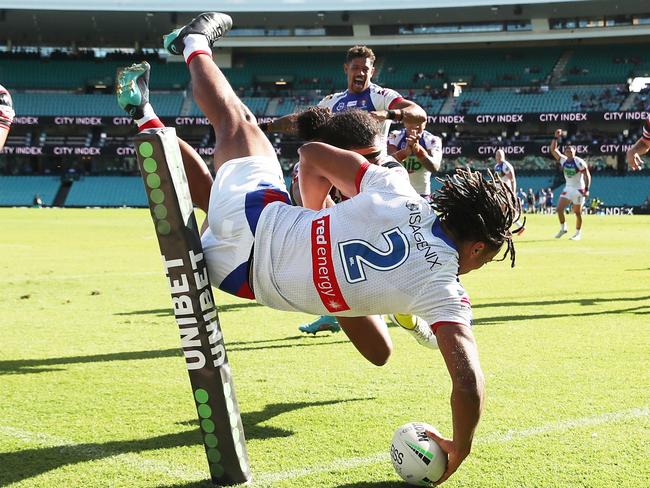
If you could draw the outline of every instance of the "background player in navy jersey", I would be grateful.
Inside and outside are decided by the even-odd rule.
[[[566,182],[565,187],[559,197],[557,208],[557,212],[560,224],[560,229],[555,237],[558,238],[562,237],[567,231],[564,212],[570,204],[576,216],[576,233],[569,239],[574,240],[581,240],[582,218],[582,210],[586,198],[589,194],[589,190],[591,182],[591,176],[586,162],[582,159],[576,156],[576,148],[571,145],[566,145],[563,154],[558,150],[558,141],[562,135],[562,129],[557,129],[550,146],[550,151],[554,158],[559,161]]]
[[[422,197],[429,198],[431,194],[431,175],[440,169],[442,158],[442,139],[425,130],[426,122],[416,124],[405,122],[403,129],[390,132],[388,140],[388,153],[403,165],[408,172],[411,184]]]
[[[521,209],[511,191],[498,180],[488,182],[478,173],[459,170],[434,197],[430,205],[395,171],[370,163],[359,154],[314,141],[300,148],[300,185],[305,208],[290,205],[277,155],[248,108],[240,101],[211,57],[210,46],[228,31],[233,23],[226,14],[203,14],[165,38],[165,46],[171,53],[183,53],[190,71],[194,98],[213,126],[216,142],[214,161],[216,175],[210,197],[208,213],[209,227],[202,239],[207,266],[214,285],[225,291],[274,308],[318,314],[326,310],[340,317],[342,327],[360,353],[375,364],[384,364],[391,353],[390,335],[381,333],[385,325],[378,314],[401,310],[424,318],[436,340],[452,380],[451,402],[453,433],[451,440],[430,434],[448,454],[448,465],[441,482],[453,474],[468,455],[483,406],[484,380],[471,327],[471,304],[457,276],[479,268],[496,257],[504,243],[514,265],[514,249],[509,228]],[[120,80],[119,102],[127,111],[144,103],[136,70]],[[324,209],[324,202],[331,186],[337,186],[349,201]]]
[[[8,91],[0,84],[0,151],[4,147],[9,131],[11,125],[13,121],[15,114],[11,97]]]
[[[642,135],[630,149],[626,153],[626,159],[629,167],[633,170],[639,170],[643,168],[643,161],[641,157],[650,151],[650,119],[646,119],[643,126]]]

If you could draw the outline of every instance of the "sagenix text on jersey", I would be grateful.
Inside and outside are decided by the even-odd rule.
[[[423,219],[421,212],[421,203],[413,201],[408,201],[405,205],[409,212],[409,225],[413,238],[416,243],[416,247],[420,252],[424,252],[424,258],[430,266],[430,270],[433,270],[436,265],[441,266],[438,255],[430,245],[422,231],[422,226],[420,225]]]

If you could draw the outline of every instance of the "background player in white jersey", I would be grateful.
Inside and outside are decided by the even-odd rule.
[[[558,141],[562,135],[562,129],[557,129],[550,146],[550,151],[554,158],[559,161],[566,181],[565,187],[560,195],[557,207],[557,212],[560,224],[560,229],[555,237],[558,238],[562,237],[567,231],[564,212],[570,203],[576,216],[576,233],[569,239],[574,240],[581,240],[582,218],[582,210],[586,198],[589,194],[589,190],[591,183],[591,176],[586,162],[582,159],[576,156],[576,147],[566,144],[563,155],[558,149]]]
[[[650,151],[650,119],[646,119],[643,126],[642,135],[630,149],[626,153],[626,159],[629,167],[633,170],[639,170],[643,168],[643,161],[641,157]]]
[[[389,169],[369,164],[361,155],[322,143],[308,143],[300,149],[301,165],[300,180],[305,208],[291,206],[285,189],[282,171],[273,147],[258,127],[254,116],[237,97],[223,74],[212,61],[210,46],[231,28],[231,18],[222,13],[203,14],[165,38],[165,47],[172,53],[183,53],[190,72],[195,100],[212,124],[216,140],[214,163],[216,174],[208,211],[209,228],[202,238],[207,264],[213,283],[225,291],[280,309],[314,313],[335,312],[355,347],[374,364],[384,364],[393,348],[383,320],[375,315],[400,310],[422,316],[436,339],[452,380],[451,400],[453,439],[430,434],[448,454],[448,465],[441,482],[453,474],[470,452],[473,436],[482,411],[484,383],[475,342],[471,329],[471,304],[457,277],[492,261],[504,244],[514,266],[514,249],[509,228],[521,209],[511,191],[498,181],[485,181],[480,174],[462,170],[446,181],[429,206],[402,177]],[[120,82],[119,102],[125,108],[142,103],[138,75]],[[332,185],[351,198],[347,202],[323,210],[325,199]]]
[[[15,114],[11,97],[8,91],[0,84],[0,151],[4,147],[9,131],[11,125],[13,121]]]
[[[400,122],[416,124],[426,122],[426,112],[414,102],[403,98],[396,90],[381,87],[371,82],[375,69],[374,65],[375,59],[374,51],[365,46],[354,46],[348,50],[343,68],[347,78],[347,90],[326,96],[319,102],[317,106],[329,108],[333,113],[354,109],[368,111],[383,124],[382,138],[385,144],[393,120]],[[261,124],[262,129],[266,132],[279,132],[291,134],[296,134],[296,124],[297,114],[291,114],[266,124]]]
[[[516,195],[517,193],[517,184],[515,171],[513,166],[505,158],[505,153],[502,149],[498,149],[495,154],[495,161],[494,172],[511,190]],[[515,234],[521,235],[525,230],[525,217],[516,220],[514,224],[514,228],[512,232]]]
[[[439,171],[442,159],[442,141],[440,137],[436,136],[425,130],[425,122],[417,124],[405,122],[403,129],[390,132],[388,139],[388,153],[403,165],[408,172],[411,184],[422,197],[429,198],[431,194],[431,174]]]

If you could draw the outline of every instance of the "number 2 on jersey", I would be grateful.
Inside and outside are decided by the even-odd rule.
[[[394,269],[398,267],[405,262],[409,255],[410,250],[406,236],[399,228],[394,228],[381,233],[388,246],[388,250],[382,250],[375,247],[366,241],[360,240],[353,240],[342,242],[338,244],[343,266],[345,272],[346,278],[349,283],[358,283],[366,280],[365,266],[381,271],[386,271]]]

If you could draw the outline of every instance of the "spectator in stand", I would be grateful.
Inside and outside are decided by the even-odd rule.
[[[532,188],[529,188],[527,195],[527,199],[528,213],[535,213],[536,203],[536,197],[534,192]]]
[[[546,193],[546,209],[550,211],[552,209],[553,205],[553,199],[554,197],[552,188],[548,187]]]
[[[546,203],[546,192],[544,188],[540,188],[538,192],[537,199],[538,212],[541,213],[545,213]]]
[[[2,150],[4,146],[12,123],[15,115],[12,99],[8,91],[0,84],[0,150]]]
[[[388,154],[392,156],[405,167],[408,172],[411,185],[424,199],[429,199],[431,192],[431,174],[439,171],[442,158],[442,141],[440,137],[436,136],[425,130],[426,122],[418,124],[405,123],[403,129],[391,132],[388,138]]]
[[[586,162],[582,159],[576,156],[576,147],[571,145],[566,144],[563,155],[558,149],[558,142],[562,134],[562,129],[557,129],[550,146],[550,152],[555,159],[559,161],[566,181],[566,185],[560,196],[557,208],[557,212],[561,227],[555,238],[561,238],[567,231],[564,213],[569,204],[572,204],[574,212],[576,216],[576,233],[569,239],[574,240],[581,240],[582,214],[582,209],[589,192],[591,181],[591,176]]]
[[[630,149],[626,152],[626,159],[629,167],[633,170],[639,170],[643,168],[643,161],[641,157],[650,151],[650,119],[646,119],[643,128],[642,135]]]

